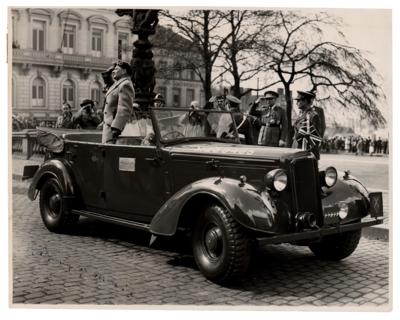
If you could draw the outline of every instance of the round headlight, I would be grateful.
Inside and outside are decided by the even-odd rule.
[[[328,167],[325,171],[325,183],[327,187],[331,187],[335,185],[337,181],[337,172],[335,168],[333,167]]]
[[[276,191],[282,191],[286,188],[287,184],[287,174],[283,171],[281,171],[277,173],[274,178],[273,184]]]
[[[265,176],[266,185],[270,188],[275,190],[279,192],[284,190],[285,189],[287,185],[288,179],[287,175],[285,171],[281,169],[276,169],[267,173],[266,178]]]

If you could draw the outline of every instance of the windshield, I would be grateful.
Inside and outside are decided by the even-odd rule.
[[[160,135],[161,141],[166,142],[181,140],[187,140],[191,139],[196,140],[217,140],[227,142],[239,142],[238,138],[236,128],[233,122],[233,118],[230,112],[211,110],[177,109],[155,108],[153,110]]]

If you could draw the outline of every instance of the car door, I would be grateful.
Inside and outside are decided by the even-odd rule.
[[[102,145],[97,143],[88,143],[75,141],[73,142],[68,142],[65,147],[65,158],[70,165],[73,171],[73,176],[80,195],[83,203],[86,209],[92,211],[100,211],[105,208],[105,203],[103,198],[104,170],[104,149]]]
[[[109,145],[104,145],[105,150],[104,163],[104,197],[108,214],[125,219],[134,220],[148,223],[164,202],[169,189],[168,173],[164,162],[159,159],[158,152],[155,146],[135,146],[113,145]]]

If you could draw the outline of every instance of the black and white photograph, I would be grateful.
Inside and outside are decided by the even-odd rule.
[[[393,160],[392,35],[392,8],[342,8],[246,6],[152,6],[136,3],[120,6],[111,2],[106,5],[19,6],[10,4],[7,8],[8,116],[8,258],[8,307],[12,309],[105,309],[307,311],[367,311],[390,313],[393,309],[393,215],[392,166]]]

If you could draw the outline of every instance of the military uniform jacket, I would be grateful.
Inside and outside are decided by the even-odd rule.
[[[130,117],[133,110],[134,89],[131,81],[129,77],[124,77],[115,82],[108,90],[105,96],[104,117],[104,123],[106,126],[116,128],[122,131]]]
[[[286,116],[285,112],[281,107],[274,105],[261,114],[260,123],[261,121],[261,126],[258,138],[258,144],[268,146],[279,146],[279,140],[286,141]]]
[[[324,130],[324,125],[322,120],[318,112],[314,108],[310,108],[302,113],[296,120],[294,124],[294,131],[293,148],[302,148],[302,142],[304,137],[303,133],[307,125],[307,115],[309,115],[309,120],[310,136],[312,141],[308,142],[308,144],[313,144],[307,146],[315,155],[318,160],[319,158],[319,152],[320,144],[322,137],[322,133]],[[320,139],[314,139],[311,137],[316,137]]]

